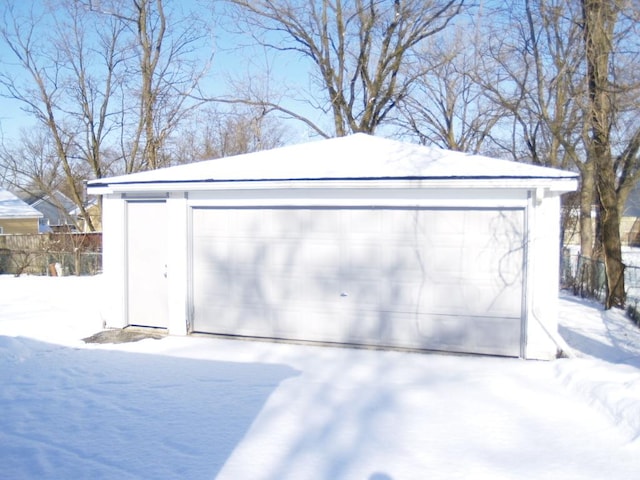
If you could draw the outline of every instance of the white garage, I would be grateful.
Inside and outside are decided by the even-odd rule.
[[[548,359],[557,354],[557,305],[560,195],[577,187],[576,174],[357,134],[345,137],[91,182],[90,193],[103,194],[104,275],[121,294],[107,302],[103,316],[110,327],[137,325],[167,329],[177,335],[195,332],[237,336],[487,354]]]

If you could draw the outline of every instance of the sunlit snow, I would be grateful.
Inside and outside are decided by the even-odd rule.
[[[81,339],[102,330],[99,299],[104,295],[102,277],[0,277],[0,477],[10,479],[346,479],[384,480],[425,479],[635,479],[640,471],[640,331],[619,311],[605,312],[595,304],[568,296],[561,297],[561,334],[573,349],[575,357],[549,362],[497,358],[322,347],[201,337],[170,337],[119,344],[85,344]]]

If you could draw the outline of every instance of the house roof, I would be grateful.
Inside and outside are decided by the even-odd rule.
[[[68,213],[75,208],[75,203],[60,191],[55,191],[51,193],[40,191],[21,191],[15,193],[18,198],[37,209],[41,204],[48,203],[59,209],[61,209]]]
[[[8,191],[0,189],[0,218],[37,218],[42,217],[42,213],[41,213],[20,199],[15,195]]]
[[[32,205],[37,202],[41,200],[45,195],[45,194],[36,193],[28,191],[18,191],[14,193],[19,199],[23,201],[29,205]]]
[[[317,141],[252,153],[115,177],[99,179],[89,182],[90,188],[124,185],[230,182],[247,181],[350,180],[402,179],[406,180],[499,179],[576,180],[577,173],[446,150],[357,133],[349,136]]]

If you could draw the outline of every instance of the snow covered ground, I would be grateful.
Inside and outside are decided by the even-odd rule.
[[[640,470],[640,332],[618,311],[604,312],[596,305],[567,296],[561,298],[561,334],[574,350],[575,357],[551,362],[307,346],[198,337],[173,337],[122,344],[84,344],[81,339],[101,330],[100,303],[102,277],[0,277],[0,477],[8,479],[336,479],[392,480],[415,479],[636,479]]]

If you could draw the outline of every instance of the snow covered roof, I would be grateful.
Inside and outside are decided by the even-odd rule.
[[[27,191],[16,192],[16,196],[28,204],[40,211],[40,205],[47,203],[54,206],[58,209],[62,209],[67,213],[75,207],[75,203],[60,191],[47,192],[39,190]]]
[[[115,177],[99,179],[89,182],[89,187],[94,188],[119,185],[162,183],[263,181],[330,180],[431,179],[523,179],[576,180],[577,173],[477,155],[473,155],[387,139],[360,133],[348,136],[317,141],[269,150]]]
[[[15,195],[8,191],[0,189],[0,218],[38,218],[42,217],[42,213],[41,213],[20,199]]]

